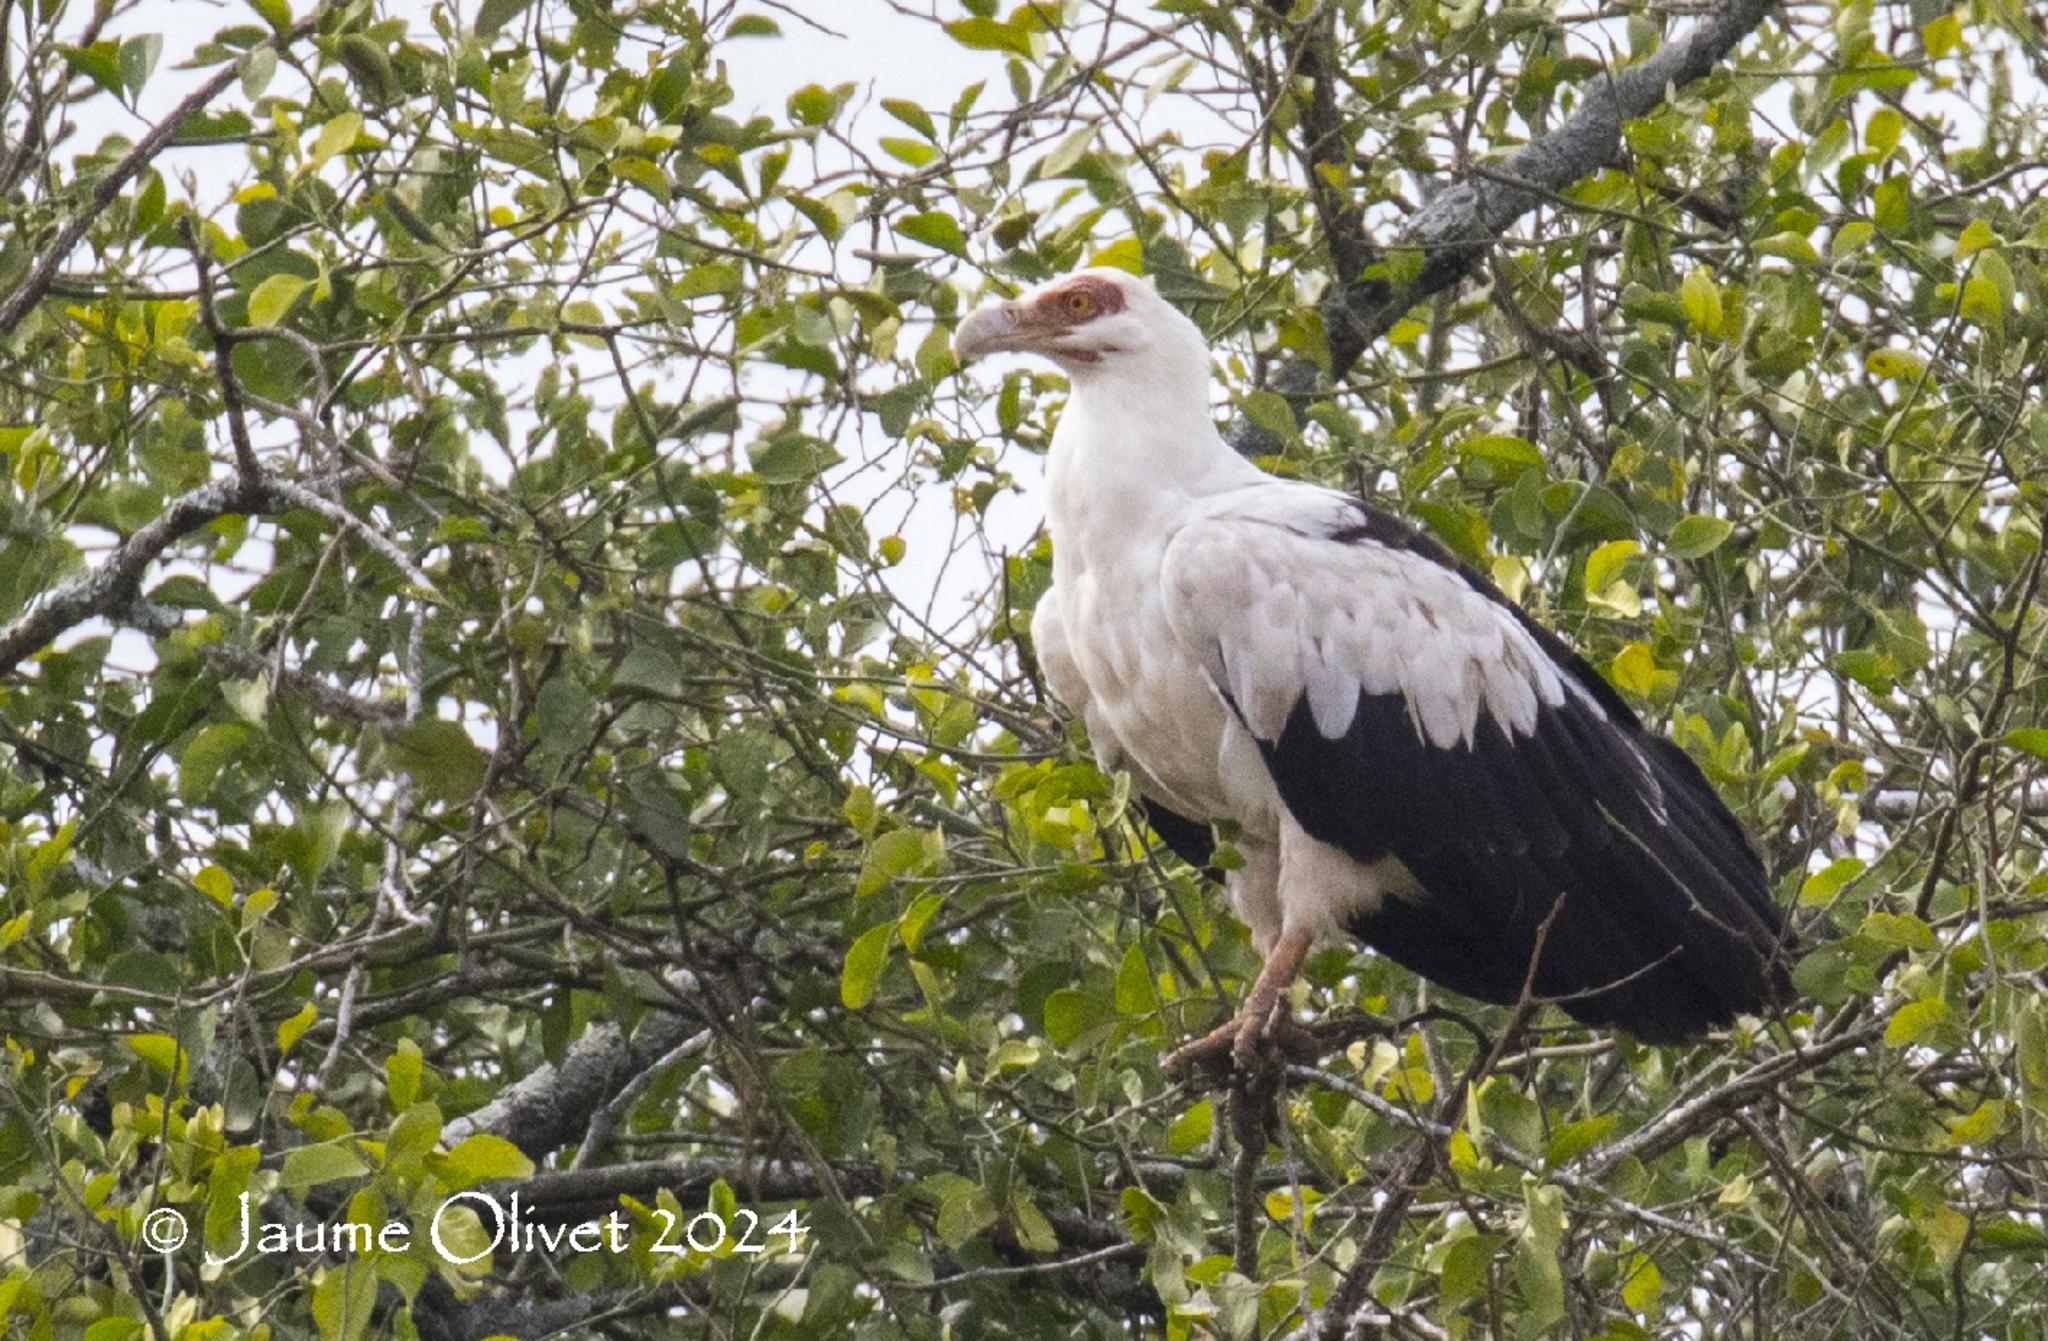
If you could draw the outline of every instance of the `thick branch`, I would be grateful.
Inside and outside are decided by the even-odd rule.
[[[1872,816],[1884,821],[1902,821],[1929,814],[1950,803],[1950,798],[1911,789],[1880,790],[1864,806]],[[1992,804],[2009,807],[2028,816],[2048,816],[2048,783],[2010,792],[1996,797]]]
[[[211,482],[171,500],[160,515],[136,530],[98,568],[55,589],[43,603],[0,631],[0,677],[10,673],[21,660],[46,646],[65,631],[90,618],[111,614],[136,597],[142,576],[163,551],[184,536],[220,517],[271,510],[284,502],[267,480],[238,478]]]
[[[1422,250],[1423,270],[1412,282],[1385,296],[1374,296],[1370,286],[1355,286],[1365,301],[1356,303],[1347,292],[1342,325],[1329,331],[1333,372],[1341,376],[1372,341],[1382,337],[1413,304],[1457,283],[1515,221],[1539,203],[1614,161],[1624,122],[1648,115],[1664,101],[1669,90],[1704,78],[1765,18],[1775,0],[1731,0],[1723,9],[1639,63],[1586,90],[1580,108],[1558,128],[1538,136],[1500,164],[1473,173],[1438,193],[1409,221],[1393,247]]]
[[[1642,1127],[1598,1151],[1585,1168],[1587,1176],[1595,1180],[1605,1179],[1621,1162],[1632,1157],[1647,1163],[1767,1094],[1795,1076],[1819,1069],[1839,1055],[1874,1043],[1884,1031],[1885,1021],[1874,1021],[1831,1037],[1824,1037],[1797,1050],[1769,1056],[1731,1080],[1689,1100],[1670,1107]]]
[[[536,1160],[583,1135],[592,1115],[621,1089],[695,1031],[696,1025],[673,1014],[659,1013],[649,1017],[629,1040],[615,1023],[596,1023],[568,1049],[560,1065],[545,1064],[504,1089],[490,1104],[446,1125],[450,1145],[473,1133],[487,1132],[502,1136]]]
[[[1340,269],[1323,307],[1332,378],[1343,378],[1364,352],[1416,304],[1457,285],[1515,221],[1538,204],[1614,161],[1625,122],[1647,115],[1664,101],[1669,90],[1706,77],[1774,8],[1774,0],[1730,0],[1723,9],[1642,61],[1583,91],[1580,108],[1559,127],[1538,136],[1503,161],[1480,167],[1437,193],[1410,220],[1386,251],[1420,251],[1421,271],[1399,288]],[[1262,430],[1241,419],[1228,434],[1233,446],[1252,455],[1274,449]],[[1301,394],[1315,383],[1313,367],[1289,363],[1275,380],[1282,394]],[[1348,220],[1323,220],[1326,238],[1350,239]]]

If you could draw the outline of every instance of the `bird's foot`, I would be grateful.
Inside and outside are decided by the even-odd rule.
[[[1276,993],[1268,1002],[1254,997],[1230,1020],[1209,1033],[1178,1048],[1164,1059],[1162,1066],[1167,1073],[1191,1076],[1215,1071],[1246,1079],[1291,1061],[1312,1062],[1317,1052],[1315,1036],[1291,1017],[1284,997]]]
[[[1287,994],[1314,939],[1306,932],[1295,930],[1282,933],[1273,946],[1241,1009],[1230,1022],[1169,1054],[1162,1065],[1169,1074],[1213,1067],[1227,1061],[1229,1070],[1238,1081],[1265,1074],[1277,1075],[1278,1067],[1258,1065],[1291,1058],[1314,1060],[1314,1038],[1294,1022],[1287,1008]]]

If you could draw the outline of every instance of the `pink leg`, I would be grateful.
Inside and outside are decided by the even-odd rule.
[[[1165,1059],[1162,1067],[1171,1073],[1214,1058],[1226,1052],[1235,1070],[1249,1070],[1258,1047],[1269,1040],[1286,1019],[1285,998],[1312,944],[1312,937],[1299,931],[1284,933],[1273,948],[1239,1011],[1232,1019],[1210,1033],[1179,1048]]]

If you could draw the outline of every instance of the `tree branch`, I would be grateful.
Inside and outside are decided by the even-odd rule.
[[[586,1132],[592,1114],[647,1068],[661,1059],[696,1032],[692,1022],[664,1011],[648,1017],[630,1039],[619,1026],[608,1021],[595,1024],[569,1048],[560,1065],[545,1064],[505,1088],[491,1103],[446,1125],[446,1138],[451,1145],[472,1134],[486,1132],[502,1136],[536,1161]]]
[[[1583,89],[1581,106],[1562,126],[1538,136],[1501,162],[1477,169],[1435,194],[1408,222],[1386,252],[1421,252],[1421,271],[1400,286],[1337,268],[1337,280],[1322,304],[1332,379],[1342,379],[1372,343],[1380,338],[1415,304],[1456,286],[1514,222],[1542,201],[1614,161],[1624,123],[1655,111],[1671,90],[1707,76],[1766,17],[1776,0],[1729,0],[1725,7],[1640,62]],[[1317,369],[1305,362],[1289,362],[1275,377],[1275,389],[1290,397],[1305,394],[1315,386]],[[1242,418],[1227,435],[1236,449],[1256,455],[1273,450],[1270,435]],[[1354,243],[1344,219],[1323,220],[1325,238],[1370,255],[1369,244]]]
[[[51,245],[38,257],[21,283],[0,304],[0,334],[14,332],[31,308],[46,295],[65,259],[74,251],[95,219],[111,204],[126,184],[165,149],[185,124],[223,91],[242,77],[242,61],[228,62],[177,105],[95,183],[86,204],[72,215]],[[280,50],[313,30],[327,14],[328,5],[322,5],[265,44]]]
[[[0,631],[0,677],[10,673],[21,660],[48,645],[63,632],[88,619],[113,613],[137,595],[141,579],[150,564],[168,547],[187,534],[222,516],[260,512],[276,507],[283,501],[267,480],[238,478],[214,481],[172,499],[158,516],[139,528],[96,569],[55,589],[42,604]]]

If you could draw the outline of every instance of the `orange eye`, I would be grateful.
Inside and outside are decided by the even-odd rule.
[[[1083,319],[1093,316],[1096,310],[1096,303],[1092,296],[1081,290],[1072,290],[1063,296],[1063,305],[1067,316],[1076,319]]]

